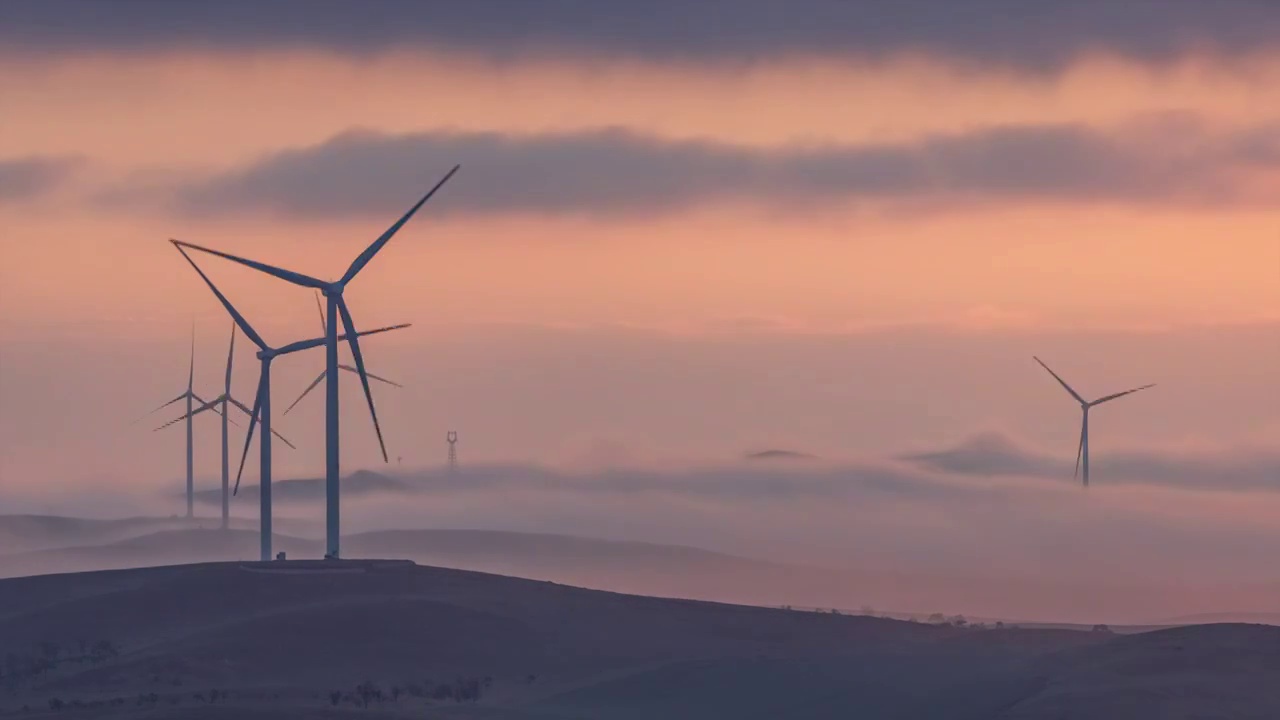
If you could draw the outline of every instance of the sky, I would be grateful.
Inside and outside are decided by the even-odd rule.
[[[1280,103],[1280,13],[1268,0],[1077,2],[827,0],[627,3],[556,0],[540,3],[316,2],[12,0],[0,8],[0,494],[15,507],[123,512],[114,489],[167,494],[181,487],[183,433],[132,420],[184,390],[194,324],[196,393],[219,394],[231,321],[167,239],[185,240],[332,278],[456,163],[463,167],[351,284],[346,296],[360,328],[412,321],[413,327],[362,344],[370,370],[406,386],[373,388],[393,467],[429,467],[443,462],[445,430],[458,429],[462,461],[596,471],[608,467],[699,468],[766,448],[798,449],[837,463],[927,463],[950,482],[1070,487],[1080,410],[1031,356],[1038,355],[1088,398],[1156,382],[1091,414],[1095,502],[1164,507],[1181,524],[1176,540],[1219,561],[1249,526],[1251,543],[1280,547],[1274,531],[1235,515],[1280,509]],[[197,260],[268,341],[278,345],[320,333],[308,292],[212,257]],[[277,423],[299,450],[277,452],[277,476],[323,473],[323,407],[318,392]],[[357,384],[342,380],[343,468],[384,468]],[[323,367],[319,351],[277,362],[274,405],[286,407]],[[218,473],[216,419],[197,424],[197,474],[206,486]],[[248,341],[237,339],[234,393],[250,405],[257,371]],[[916,498],[921,512],[943,512],[943,495]],[[823,539],[833,558],[852,535]],[[725,514],[742,498],[726,486]]]

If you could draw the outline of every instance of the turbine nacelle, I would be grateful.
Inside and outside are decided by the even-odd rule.
[[[1074,390],[1069,384],[1037,357],[1032,357],[1080,404],[1082,411],[1082,422],[1081,431],[1077,454],[1075,476],[1079,478],[1081,467],[1083,467],[1083,484],[1086,489],[1089,485],[1089,455],[1088,428],[1089,410],[1093,407],[1154,386],[1150,384],[1111,394],[1088,402]]]

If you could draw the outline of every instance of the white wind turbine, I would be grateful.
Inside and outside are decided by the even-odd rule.
[[[236,325],[233,320],[231,338],[226,368],[224,390],[222,394],[183,415],[155,429],[160,430],[173,424],[192,417],[208,410],[212,410],[222,415],[221,452],[221,528],[225,530],[229,528],[229,505],[230,497],[229,474],[229,445],[228,438],[229,406],[238,407],[246,416],[252,414],[249,408],[231,395],[231,386]],[[274,430],[270,432],[292,449],[297,448],[282,435]]]
[[[323,370],[313,381],[284,412],[283,415],[287,415],[298,403],[326,377],[327,370]],[[323,308],[320,303],[319,291],[316,292],[316,302],[320,318],[322,333],[326,331],[327,327]],[[371,373],[366,373],[369,378],[399,388],[404,387],[398,383]],[[358,374],[357,368],[341,363],[338,367],[342,370]]]
[[[339,441],[338,344],[337,320],[340,315],[371,414],[384,460],[388,459],[376,413],[353,321],[343,296],[346,287],[412,216],[456,173],[460,166],[455,165],[436,185],[355,259],[339,280],[328,281],[215,250],[175,240],[180,249],[185,247],[221,257],[258,270],[296,285],[319,290],[327,300],[325,348],[326,355],[326,558],[340,558],[339,495],[340,490]]]
[[[192,330],[191,351],[188,384],[184,392],[134,421],[135,424],[141,420],[175,403],[185,400],[187,412],[186,431],[186,515],[188,519],[193,518],[194,496],[193,470],[194,466],[193,455],[193,442],[192,413],[193,401],[203,404],[206,402],[193,392],[195,340],[194,324]]]
[[[1092,401],[1087,401],[1082,397],[1042,361],[1037,357],[1032,357],[1057,380],[1072,397],[1080,403],[1082,410],[1082,425],[1074,478],[1080,476],[1081,463],[1083,459],[1083,486],[1087,488],[1089,484],[1089,449],[1088,432],[1089,410],[1093,407],[1141,390],[1152,387],[1156,384],[1149,384],[1121,392],[1108,395]]]
[[[270,400],[270,377],[271,363],[276,357],[325,345],[328,339],[321,338],[291,343],[279,348],[269,346],[227,299],[183,248],[183,244],[176,241],[171,241],[202,278],[242,331],[259,349],[257,356],[261,363],[260,379],[253,408],[250,412],[250,422],[233,493],[237,493],[245,462],[256,424],[261,423],[263,430],[260,441],[260,499],[261,559],[266,561],[272,558],[271,463],[271,436],[274,432],[271,427]],[[407,327],[408,323],[359,333],[359,337]],[[357,334],[353,333],[339,338],[353,341]],[[362,361],[357,353],[358,364],[362,367]]]

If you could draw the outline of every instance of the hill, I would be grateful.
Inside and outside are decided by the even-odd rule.
[[[203,524],[217,523],[216,519],[204,518],[188,519],[175,515],[171,517],[138,517],[114,519],[95,519],[48,515],[0,515],[0,545],[10,553],[108,543],[135,536],[164,530],[187,529]],[[235,520],[236,527],[249,527],[249,521]]]
[[[0,712],[39,709],[38,717],[157,717],[205,718],[396,717],[694,719],[753,717],[825,718],[1006,718],[1011,719],[1133,717],[1134,698],[1154,703],[1155,717],[1275,717],[1280,711],[1280,689],[1271,687],[1280,669],[1280,628],[1243,625],[1200,626],[1134,636],[1054,630],[970,630],[881,619],[633,596],[393,561],[290,562],[282,563],[218,563],[0,580],[0,644],[8,651]],[[356,709],[363,695],[372,709]]]
[[[1215,612],[1181,616],[1166,620],[1164,624],[1169,625],[1179,625],[1221,623],[1267,624],[1280,626],[1280,612]]]
[[[367,470],[359,470],[341,479],[341,491],[344,497],[356,497],[386,493],[399,493],[412,492],[414,488],[404,481]],[[293,478],[272,481],[272,497],[274,502],[305,501],[322,501],[325,497],[325,478]],[[241,502],[256,503],[259,497],[259,486],[255,484],[244,484],[237,493],[237,500]],[[199,491],[195,494],[196,500],[204,504],[221,506],[221,489]]]
[[[756,573],[783,570],[789,567],[689,547],[633,542],[621,542],[560,535],[478,530],[391,530],[348,535],[343,538],[345,554],[356,557],[385,557],[415,560],[444,566],[549,579],[543,575],[595,577],[607,584],[629,573],[640,586],[652,580],[701,572],[710,582],[734,572]],[[0,577],[141,567],[169,564],[257,559],[260,538],[256,530],[166,529],[116,540],[75,547],[62,547],[0,556]],[[274,548],[298,559],[322,556],[323,542],[279,533],[273,539]],[[594,575],[607,570],[608,576]]]
[[[1087,593],[1066,583],[1039,583],[1014,579],[986,580],[977,575],[946,577],[843,570],[763,561],[691,547],[557,535],[483,530],[395,530],[344,535],[343,546],[345,556],[399,558],[437,566],[481,571],[626,593],[772,606],[786,605],[854,610],[867,606],[916,614],[919,620],[935,612],[1026,623],[1026,618],[1057,618],[1052,627],[1071,627],[1066,621],[1083,623],[1083,629],[1127,615],[1141,621],[1214,606],[1217,596],[1212,590],[1164,592],[1159,588],[1089,587]],[[118,541],[0,556],[0,577],[259,558],[259,540],[256,530],[226,532],[207,530],[164,530]],[[319,558],[323,553],[322,541],[283,531],[274,539],[274,548],[293,558]],[[1251,593],[1253,607],[1274,607],[1279,589],[1262,587]]]
[[[781,449],[769,449],[767,450],[746,453],[744,457],[749,460],[812,460],[817,459],[816,456],[800,452]]]
[[[0,545],[5,553],[15,554],[66,548],[79,548],[119,542],[142,536],[171,531],[194,531],[218,527],[220,519],[216,517],[202,516],[187,518],[175,515],[168,517],[152,517],[142,516],[126,518],[100,519],[48,515],[16,514],[12,515],[0,515]],[[317,526],[317,523],[286,518],[277,518],[277,525],[291,532],[306,532]],[[231,517],[231,529],[252,530],[257,528],[258,520]]]

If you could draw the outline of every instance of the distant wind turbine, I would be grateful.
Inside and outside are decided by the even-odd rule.
[[[250,422],[233,493],[237,492],[256,424],[261,423],[263,430],[260,442],[260,497],[261,559],[268,562],[272,556],[271,470],[271,436],[274,432],[271,427],[270,400],[270,371],[272,361],[279,356],[323,346],[327,341],[326,337],[291,343],[279,348],[269,346],[187,253],[179,241],[171,241],[202,278],[242,331],[259,349],[257,356],[261,362],[260,378],[253,408],[250,412]],[[338,339],[347,340],[357,337],[408,327],[408,323],[349,335],[343,335]]]
[[[355,259],[339,280],[328,281],[215,250],[179,241],[173,241],[181,249],[185,247],[221,257],[300,286],[319,290],[327,300],[325,345],[326,355],[326,558],[340,558],[339,497],[340,488],[339,447],[338,342],[337,319],[340,315],[363,388],[385,463],[389,462],[377,417],[353,321],[343,296],[346,287],[414,214],[456,173],[460,166],[455,165],[438,183]]]
[[[283,415],[287,415],[299,402],[325,378],[328,370],[324,370],[313,381],[284,412]],[[316,301],[321,324],[322,333],[326,332],[327,326],[323,308],[320,303],[320,293],[316,290]],[[404,388],[401,384],[381,377],[371,373],[367,373],[368,378],[379,381],[397,388]],[[358,370],[351,366],[340,363],[339,369],[358,374]]]
[[[224,391],[221,395],[203,404],[198,408],[157,428],[158,430],[208,410],[213,410],[222,416],[221,496],[221,527],[225,530],[229,528],[229,507],[230,497],[229,474],[229,446],[228,439],[229,405],[237,407],[246,415],[252,415],[251,409],[231,395],[231,385],[236,327],[233,320],[231,337],[226,369]],[[289,440],[272,428],[271,433],[292,449],[297,449]]]
[[[203,404],[206,402],[193,392],[195,341],[194,323],[192,328],[191,351],[188,384],[184,392],[134,421],[134,424],[175,403],[185,400],[187,413],[184,417],[187,419],[186,426],[186,515],[188,519],[193,518],[194,494],[193,469],[194,465],[193,454],[193,444],[192,411],[193,401]]]
[[[1141,390],[1156,386],[1149,384],[1121,392],[1108,395],[1092,401],[1087,401],[1042,361],[1037,356],[1033,358],[1059,382],[1074,399],[1080,403],[1082,410],[1082,426],[1076,462],[1075,477],[1080,477],[1081,463],[1083,459],[1083,486],[1087,488],[1089,484],[1089,447],[1088,434],[1089,410],[1093,407]]]

